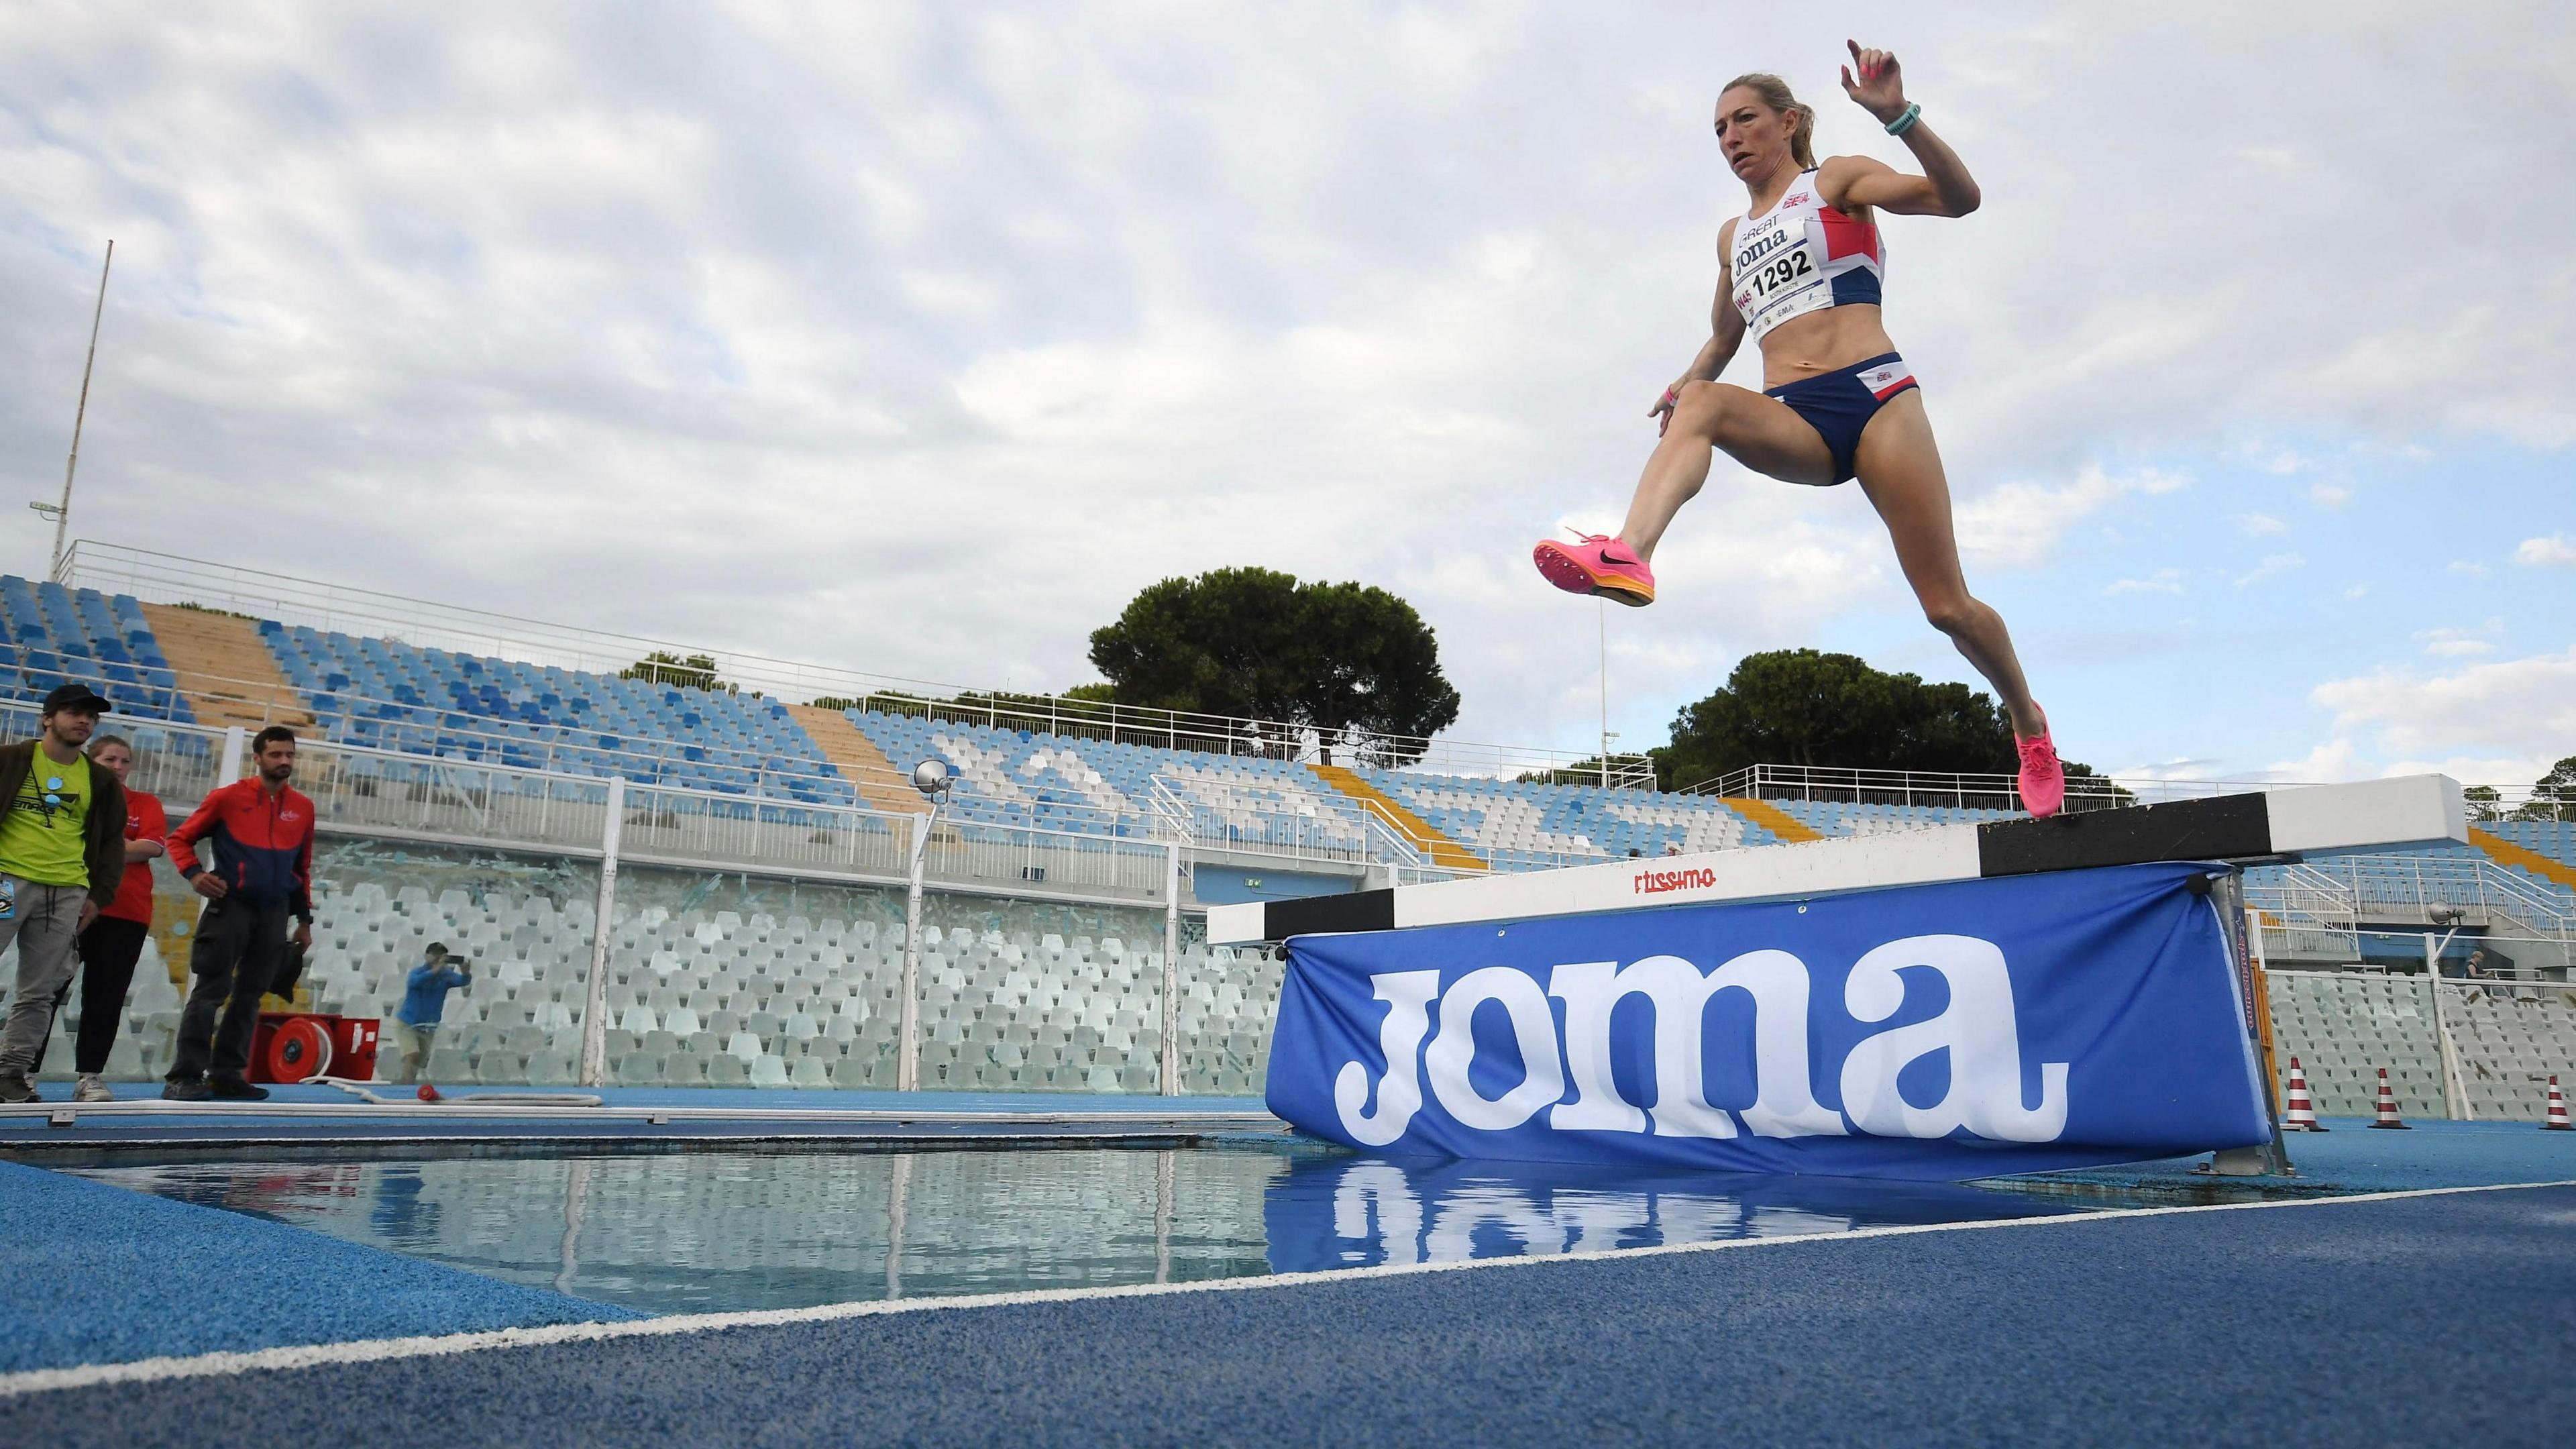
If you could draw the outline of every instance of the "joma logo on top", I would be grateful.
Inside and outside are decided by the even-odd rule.
[[[1367,1069],[1358,1061],[1343,1064],[1333,1084],[1341,1126],[1361,1145],[1384,1146],[1402,1137],[1429,1094],[1450,1117],[1472,1130],[1510,1131],[1544,1111],[1550,1129],[1729,1139],[1740,1132],[1779,1138],[1848,1134],[1937,1139],[1961,1129],[1994,1141],[2053,1141],[2065,1130],[2068,1063],[2042,1063],[2039,1105],[2026,1106],[2010,981],[2000,948],[1978,937],[1926,934],[1888,942],[1855,962],[1844,987],[1844,1008],[1862,1024],[1888,1020],[1905,1000],[1904,968],[1930,968],[1946,979],[1950,1000],[1938,1015],[1866,1036],[1839,1067],[1840,1113],[1815,1101],[1808,1048],[1809,970],[1795,955],[1774,949],[1744,953],[1705,973],[1681,957],[1657,954],[1632,963],[1594,962],[1554,966],[1544,990],[1528,971],[1498,966],[1470,971],[1442,992],[1434,969],[1372,975],[1374,996],[1390,1005],[1379,1036],[1387,1068],[1371,1093]],[[1745,992],[1754,1006],[1755,1102],[1734,1110],[1707,1101],[1702,1027],[1710,1002],[1729,989]],[[1652,1110],[1621,1094],[1611,1067],[1612,1008],[1632,994],[1650,1001],[1654,1013]],[[1475,1013],[1489,1001],[1507,1011],[1524,1072],[1518,1084],[1489,1099],[1469,1081]],[[1949,1084],[1940,1102],[1920,1107],[1905,1102],[1896,1085],[1905,1067],[1937,1052],[1948,1052]],[[1562,1032],[1549,998],[1565,1006]]]

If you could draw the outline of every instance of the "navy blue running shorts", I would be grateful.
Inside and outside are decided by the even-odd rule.
[[[1898,394],[1917,387],[1916,379],[1899,354],[1890,353],[1840,369],[1765,391],[1793,409],[1817,431],[1829,448],[1833,460],[1835,485],[1854,477],[1854,455],[1864,429],[1879,409]]]

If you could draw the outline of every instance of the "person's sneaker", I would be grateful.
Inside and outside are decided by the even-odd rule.
[[[206,1082],[207,1091],[212,1098],[218,1100],[249,1101],[267,1100],[270,1094],[267,1089],[249,1083],[242,1078],[225,1076],[210,1076]]]
[[[114,1094],[97,1074],[80,1074],[71,1099],[76,1103],[103,1103],[115,1100]]]
[[[0,1103],[35,1103],[44,1100],[23,1074],[0,1074]]]
[[[168,1100],[196,1102],[209,1100],[212,1094],[206,1082],[200,1078],[174,1079],[166,1081],[161,1096]]]
[[[2045,731],[2036,737],[2025,739],[2016,737],[2019,765],[2018,785],[2025,808],[2033,818],[2047,818],[2060,812],[2066,794],[2063,769],[2049,734]]]
[[[1578,535],[1580,542],[1569,544],[1543,539],[1532,552],[1536,567],[1553,585],[1569,593],[1600,595],[1637,608],[1653,603],[1656,594],[1652,571],[1627,544],[1609,535]]]

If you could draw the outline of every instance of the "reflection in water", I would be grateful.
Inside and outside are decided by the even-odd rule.
[[[1268,1257],[1273,1271],[1288,1272],[1581,1252],[1846,1231],[1858,1228],[2056,1214],[2075,1210],[2063,1204],[1951,1184],[1703,1172],[1679,1169],[1589,1169],[1560,1164],[1344,1159],[1298,1163],[1270,1188],[1266,1218]]]
[[[1052,1287],[1182,1281],[1474,1258],[1575,1252],[2074,1211],[2067,1205],[1961,1186],[1529,1164],[1401,1162],[1313,1150],[1229,1147],[1172,1151],[1062,1149],[836,1154],[705,1153],[593,1158],[457,1158],[322,1164],[201,1163],[85,1170],[78,1175],[200,1205],[244,1212],[489,1276],[653,1312],[721,1311]]]

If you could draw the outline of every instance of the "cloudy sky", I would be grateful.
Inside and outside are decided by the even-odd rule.
[[[118,242],[76,503],[76,534],[549,619],[897,675],[1034,690],[1088,680],[1086,634],[1155,578],[1244,563],[1393,588],[1437,627],[1470,738],[1589,748],[1597,727],[1597,609],[1542,584],[1527,549],[1559,523],[1614,527],[1654,434],[1643,410],[1704,337],[1716,226],[1744,203],[1708,132],[1715,86],[1742,69],[1777,69],[1821,108],[1820,150],[1902,156],[1833,83],[1845,34],[1899,53],[1913,94],[1984,184],[1974,217],[1891,221],[1888,326],[1920,376],[1953,479],[1972,585],[2010,620],[2069,757],[2189,778],[2349,778],[2428,765],[2512,785],[2576,750],[2576,95],[2576,23],[2561,5],[1921,6],[1121,4],[127,5],[19,2],[0,10],[0,464],[29,499],[58,489],[102,242]],[[1721,466],[1658,558],[1663,602],[1610,618],[1612,726],[1641,748],[1748,650],[1817,644],[1937,678],[1974,678],[1917,614],[1858,490],[1795,489]],[[12,503],[0,516],[0,569],[42,572],[50,525]]]

